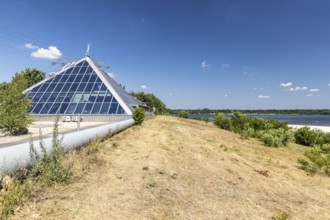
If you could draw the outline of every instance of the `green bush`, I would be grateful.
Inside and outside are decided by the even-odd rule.
[[[189,112],[187,111],[179,111],[178,113],[178,117],[183,118],[189,118]]]
[[[196,120],[201,120],[201,117],[199,116],[194,116],[193,119]]]
[[[304,127],[297,129],[294,135],[295,135],[295,137],[296,143],[307,146],[320,146],[324,144],[330,143],[329,139],[329,134],[327,134],[319,130],[312,130],[308,127]]]
[[[311,173],[319,172],[327,175],[330,176],[330,145],[328,144],[329,145],[324,145],[312,148],[307,150],[304,154],[307,159],[299,159],[298,162],[301,166],[301,168]]]
[[[222,129],[228,130],[230,131],[232,126],[231,121],[230,119],[227,119],[223,113],[217,113],[214,118],[214,120],[213,124]]]
[[[145,118],[145,110],[142,108],[138,108],[140,107],[136,108],[134,112],[133,113],[133,118],[135,122],[136,125],[138,125],[142,124]]]
[[[207,124],[210,120],[209,119],[209,117],[204,117],[203,119]]]

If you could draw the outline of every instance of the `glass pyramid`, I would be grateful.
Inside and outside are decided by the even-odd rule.
[[[109,76],[98,68],[88,56],[75,64],[68,67],[51,77],[31,87],[27,91],[27,97],[32,100],[32,105],[30,112],[43,115],[53,115],[58,113],[62,115],[75,115],[79,114],[84,115],[94,115],[131,114],[132,106],[128,105],[123,98],[121,98],[120,93],[131,96],[123,89]],[[136,100],[136,105],[139,105],[138,100]],[[119,92],[115,90],[120,90]]]

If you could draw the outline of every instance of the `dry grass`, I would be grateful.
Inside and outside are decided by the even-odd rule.
[[[297,167],[297,158],[301,156],[302,147],[295,145],[285,148],[270,148],[263,146],[256,140],[243,140],[237,135],[217,128],[204,122],[166,117],[157,117],[148,120],[141,126],[135,126],[103,142],[92,150],[85,149],[67,154],[67,161],[74,161],[75,176],[71,184],[49,188],[37,194],[20,209],[12,219],[271,219],[285,214],[290,219],[330,219],[330,178],[319,176],[309,176]]]

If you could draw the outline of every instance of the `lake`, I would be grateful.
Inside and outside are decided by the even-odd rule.
[[[267,119],[274,119],[283,122],[288,122],[288,124],[296,125],[300,125],[321,126],[330,126],[330,115],[285,115],[257,114],[253,114],[249,115],[249,114],[246,116],[251,117],[257,117]],[[207,117],[209,117],[209,121],[213,121],[214,114],[191,114],[190,117],[191,118],[198,116],[202,118]],[[229,113],[224,115],[229,118],[230,117]]]

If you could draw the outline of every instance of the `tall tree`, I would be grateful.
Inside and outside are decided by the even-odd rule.
[[[158,98],[153,94],[152,93],[136,92],[131,92],[130,94],[135,97],[142,102],[145,102],[148,107],[149,107],[151,111],[154,109],[155,109],[155,114],[166,114],[167,112],[166,105]]]
[[[31,101],[27,98],[25,94],[21,93],[27,88],[28,83],[26,79],[23,74],[18,74],[12,82],[7,84],[7,88],[0,93],[0,131],[5,132],[9,132],[14,135],[25,133],[27,132],[27,125],[32,123],[31,115],[28,111],[31,105]]]
[[[16,73],[12,80],[14,82],[17,80],[18,76],[22,76],[26,81],[26,87],[23,91],[28,88],[37,83],[45,79],[46,75],[45,73],[37,69],[33,68],[33,69],[28,68],[18,73]]]

